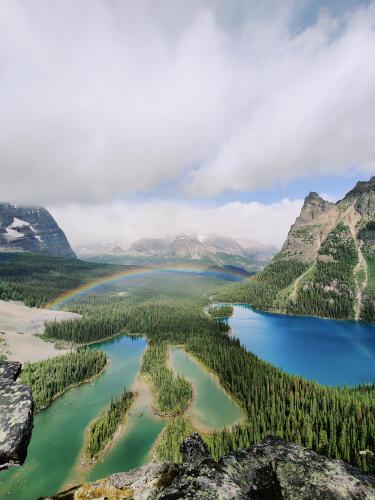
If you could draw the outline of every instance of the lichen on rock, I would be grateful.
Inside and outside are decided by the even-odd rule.
[[[27,386],[17,383],[16,380],[21,370],[21,364],[17,362],[3,362],[0,366],[0,470],[15,465],[21,465],[25,460],[27,453],[27,449],[31,436],[33,424],[33,403],[31,391]]]

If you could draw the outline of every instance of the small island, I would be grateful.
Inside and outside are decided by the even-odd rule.
[[[89,424],[86,435],[84,450],[84,460],[87,464],[96,462],[105,452],[109,448],[126,417],[129,409],[135,398],[136,394],[130,391],[124,389],[123,393],[115,399],[112,399],[108,408],[103,411]]]

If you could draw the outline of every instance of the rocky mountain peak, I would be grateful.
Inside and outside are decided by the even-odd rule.
[[[318,207],[322,209],[323,209],[332,205],[334,204],[324,199],[316,192],[310,192],[305,198],[304,202],[303,209],[306,209],[313,206],[314,207]]]
[[[305,198],[305,202],[308,202],[313,201],[319,199],[324,201],[317,192],[311,191]]]
[[[358,181],[355,187],[351,190],[345,195],[344,199],[346,199],[354,197],[358,197],[365,193],[374,192],[375,194],[375,176],[373,176],[368,180],[370,181]]]
[[[8,203],[0,203],[0,252],[20,252],[24,251],[37,252],[46,252],[58,256],[63,256],[76,257],[65,235],[49,212],[44,207],[25,207]]]
[[[337,219],[338,209],[335,204],[324,200],[317,192],[310,192],[305,199],[301,212],[290,230],[287,238],[283,246],[281,256],[289,258],[295,258],[309,263],[315,259],[320,246],[322,242],[334,225]]]
[[[346,194],[343,200],[343,203],[348,202],[354,202],[354,206],[356,211],[362,216],[375,216],[375,176],[373,176],[367,181],[359,181],[353,189]]]

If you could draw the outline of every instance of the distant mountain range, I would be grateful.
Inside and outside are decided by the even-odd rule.
[[[375,176],[368,181],[361,181],[337,203],[332,203],[323,199],[315,192],[311,192],[306,198],[300,214],[291,228],[282,249],[262,272],[245,284],[234,287],[225,293],[223,299],[250,303],[256,308],[293,314],[302,314],[336,318],[349,318],[375,321]]]
[[[43,252],[58,256],[76,257],[64,233],[59,227],[54,219],[46,209],[41,207],[26,207],[4,203],[0,203],[0,252]]]
[[[155,238],[144,238],[134,241],[131,245],[119,244],[108,244],[98,243],[76,247],[77,255],[82,258],[92,258],[97,261],[130,264],[149,263],[174,261],[201,261],[218,265],[226,265],[231,264],[253,270],[265,265],[277,251],[276,247],[259,243],[250,239],[237,240],[233,238],[215,235],[179,234],[175,237]]]

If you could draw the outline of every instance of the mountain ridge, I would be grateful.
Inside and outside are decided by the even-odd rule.
[[[252,280],[237,289],[229,290],[225,295],[226,299],[247,302],[259,309],[292,314],[320,316],[330,318],[375,321],[375,175],[368,181],[361,181],[340,200],[334,203],[325,200],[316,193],[311,191],[306,197],[300,214],[290,229],[280,252],[276,254],[270,264]]]
[[[271,245],[265,245],[252,240],[232,238],[215,234],[208,235],[180,233],[174,237],[169,236],[162,238],[149,238],[145,237],[137,240],[128,245],[117,243],[105,245],[101,243],[76,247],[77,255],[83,258],[98,258],[107,262],[116,257],[116,263],[133,264],[151,262],[198,261],[220,265],[231,264],[250,269],[263,267],[269,261],[278,249]]]

